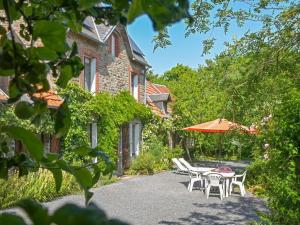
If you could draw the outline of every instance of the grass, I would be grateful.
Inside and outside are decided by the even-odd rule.
[[[41,202],[50,201],[55,199],[59,197],[65,196],[71,194],[77,194],[81,191],[79,186],[72,175],[63,172],[63,179],[62,186],[59,192],[56,192],[54,179],[51,173],[47,170],[40,169],[38,172],[28,174],[27,176],[19,177],[17,173],[13,174],[8,180],[0,180],[0,209],[2,209],[15,206],[18,201],[25,198],[31,198]],[[97,187],[113,183],[118,181],[118,178],[115,177],[103,176],[96,186]]]

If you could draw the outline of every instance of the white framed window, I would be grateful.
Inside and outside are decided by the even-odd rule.
[[[96,60],[97,59],[93,58],[84,57],[84,85],[85,89],[93,93],[97,92],[96,91]]]
[[[138,100],[138,94],[139,96],[138,89],[138,79],[139,79],[138,75],[134,74],[132,74],[131,79],[131,92],[133,97],[137,100]]]

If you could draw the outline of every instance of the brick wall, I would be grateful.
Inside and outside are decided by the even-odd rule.
[[[82,35],[73,33],[74,32],[69,32],[67,36],[67,42],[71,45],[74,41],[76,42],[78,47],[79,55],[81,58],[83,64],[84,60],[84,57],[93,58],[97,59],[96,60],[96,92],[100,91],[100,76],[101,56],[101,43],[94,41],[91,40]],[[78,78],[74,78],[74,81],[77,82],[84,88],[84,72],[83,70]]]
[[[144,74],[140,71],[145,70],[144,66],[134,62],[130,60],[130,56],[127,51],[129,46],[129,43],[125,41],[122,37],[121,33],[125,31],[121,27],[117,27],[113,34],[115,38],[116,42],[116,56],[114,59],[111,54],[111,35],[108,39],[105,44],[107,45],[101,47],[101,54],[103,57],[101,61],[100,72],[100,91],[106,91],[112,93],[116,93],[122,90],[126,90],[131,91],[131,76],[133,73],[139,75],[139,102],[144,103],[145,99],[145,83]]]
[[[112,34],[115,36],[116,44],[116,49],[118,49],[118,53],[113,59],[111,52],[111,35],[108,39],[105,44],[101,49],[101,51],[103,56],[103,60],[101,60],[100,73],[101,74],[100,79],[100,91],[106,91],[112,93],[116,93],[122,90],[130,90],[130,82],[128,78],[129,74],[128,68],[130,64],[130,61],[126,51],[125,44],[119,32],[117,30]]]

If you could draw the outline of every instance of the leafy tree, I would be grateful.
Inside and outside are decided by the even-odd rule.
[[[259,127],[261,134],[257,136],[252,136],[237,134],[229,134],[224,137],[224,156],[234,154],[241,150],[241,154],[247,157],[252,157],[255,161],[250,168],[249,184],[263,186],[263,193],[267,197],[270,213],[262,217],[267,224],[297,224],[299,220],[299,178],[299,104],[299,56],[299,5],[283,5],[282,11],[278,12],[272,21],[276,23],[276,27],[265,25],[258,33],[246,34],[242,39],[232,42],[225,51],[214,59],[208,61],[196,71],[190,72],[188,76],[180,74],[179,79],[175,82],[165,79],[163,83],[168,84],[176,100],[173,107],[173,112],[181,118],[177,122],[178,128],[206,121],[220,117],[224,117],[248,126],[253,123]],[[189,135],[195,139],[194,157],[205,154],[211,156],[216,145],[217,137],[212,135],[188,133],[177,130],[178,135],[183,139]],[[166,73],[172,72],[176,76],[177,66]],[[262,147],[268,143],[270,147],[268,151]],[[271,117],[271,122],[267,122]]]
[[[196,0],[191,3],[191,16],[185,20],[186,28],[186,36],[200,33],[207,38],[203,42],[203,54],[209,53],[210,49],[214,46],[215,38],[211,38],[208,34],[218,29],[223,29],[225,34],[226,34],[235,23],[238,27],[242,27],[247,23],[254,23],[262,26],[262,29],[258,32],[245,32],[243,36],[251,39],[255,36],[257,37],[257,41],[252,41],[250,48],[259,48],[265,40],[272,42],[274,36],[280,33],[287,36],[287,46],[292,46],[297,43],[299,39],[298,35],[289,36],[293,33],[293,30],[299,29],[298,23],[299,21],[299,4],[297,1],[289,0],[255,0],[251,1],[245,0],[220,0],[216,1],[208,0]],[[165,47],[171,44],[170,37],[166,28],[153,38],[157,47]]]
[[[177,81],[182,76],[188,76],[192,74],[193,74],[193,70],[187,66],[181,65],[182,64],[177,64],[176,67],[175,67],[168,71],[163,74],[162,79],[168,81]]]
[[[47,111],[47,106],[45,102],[34,97],[34,93],[48,91],[50,87],[47,77],[49,73],[55,78],[57,87],[65,88],[70,80],[74,77],[78,77],[83,67],[80,58],[77,54],[77,45],[67,46],[66,36],[69,29],[76,33],[81,31],[84,19],[88,16],[94,16],[98,23],[107,23],[113,25],[119,23],[126,24],[132,22],[135,18],[144,14],[148,15],[152,22],[154,29],[161,29],[165,26],[178,21],[183,18],[189,16],[188,11],[189,5],[187,0],[155,1],[131,0],[125,1],[106,1],[97,0],[89,1],[65,0],[59,1],[49,0],[45,1],[35,0],[26,1],[0,0],[0,76],[10,77],[8,104],[16,103],[16,115],[21,119],[27,119],[39,123],[39,117]],[[1,124],[0,178],[7,179],[9,169],[17,168],[20,175],[24,175],[31,171],[35,171],[40,167],[46,168],[52,172],[59,191],[62,181],[62,170],[73,175],[85,193],[86,205],[93,195],[89,190],[97,181],[103,172],[98,164],[89,163],[82,166],[72,166],[55,154],[44,152],[42,143],[33,132],[18,125],[14,126],[10,124],[5,125]],[[33,224],[76,224],[91,223],[98,224],[104,222],[115,225],[118,221],[108,221],[103,213],[94,208],[81,209],[74,206],[67,205],[49,217],[46,210],[41,207],[36,203],[26,201],[20,204],[27,213]],[[54,129],[57,137],[64,136],[68,131],[71,123],[70,110],[66,100],[59,109],[50,113],[55,119]],[[91,149],[84,146],[73,150],[77,154],[107,160],[107,158],[99,148]],[[19,140],[23,143],[26,149],[25,153],[11,156],[8,142],[6,137]],[[26,224],[23,220],[17,216],[3,213],[0,217],[0,224]],[[19,100],[25,93],[33,100],[33,105]],[[74,210],[79,212],[74,214]],[[79,220],[77,215],[81,215]]]

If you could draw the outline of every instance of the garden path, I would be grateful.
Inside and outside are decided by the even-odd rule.
[[[169,171],[149,176],[139,176],[123,179],[119,182],[95,189],[92,201],[104,210],[108,216],[122,220],[134,225],[167,224],[183,225],[188,224],[192,225],[199,224],[245,224],[252,220],[257,220],[258,218],[255,212],[258,210],[266,210],[263,200],[254,197],[247,193],[245,197],[240,197],[238,193],[234,194],[222,201],[217,197],[211,196],[208,200],[200,190],[195,190],[192,192],[187,192],[188,176],[184,175],[178,175]],[[71,195],[46,204],[52,211],[66,202],[72,202],[82,206],[84,202],[83,196],[79,195]],[[243,163],[236,167],[244,167]]]

